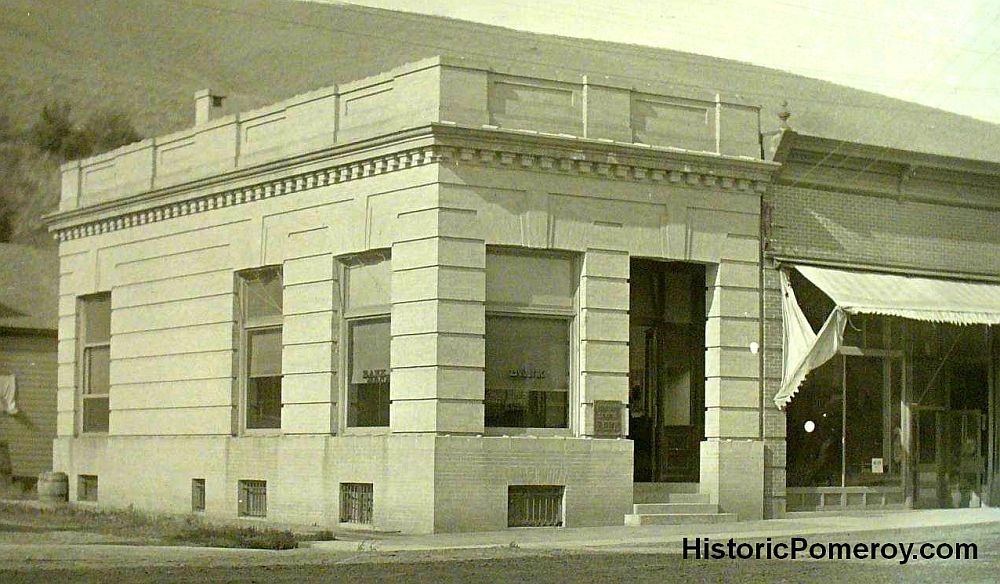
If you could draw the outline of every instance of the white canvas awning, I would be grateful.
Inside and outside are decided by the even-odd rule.
[[[797,270],[830,297],[848,314],[862,313],[895,316],[917,320],[958,324],[1000,324],[1000,284],[947,280],[880,273],[862,272],[805,266],[796,266]]]
[[[809,372],[821,365],[834,355],[841,345],[846,314],[876,314],[925,321],[964,325],[977,324],[1000,324],[1000,284],[994,284],[804,266],[794,267],[832,299],[837,305],[817,335],[813,332],[796,301],[786,274],[781,272],[784,367],[782,385],[773,401],[780,409],[790,401]]]

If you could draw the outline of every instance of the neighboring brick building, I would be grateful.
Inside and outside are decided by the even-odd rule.
[[[766,414],[768,455],[766,485],[773,514],[814,509],[909,506],[970,506],[1000,502],[995,398],[999,348],[996,324],[1000,324],[1000,164],[855,144],[785,131],[778,137],[774,160],[783,164],[765,198],[765,367],[769,402],[782,380],[781,340],[782,310],[777,266],[787,270],[805,315],[816,330],[833,308],[832,296],[848,281],[855,297],[868,295],[869,309],[854,312],[845,329],[843,345],[833,359],[811,373],[785,412],[770,407]],[[838,446],[826,450],[821,440],[826,425]]]

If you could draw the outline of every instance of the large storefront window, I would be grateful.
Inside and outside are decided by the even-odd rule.
[[[901,408],[903,364],[901,352],[863,347],[845,347],[839,354],[811,373],[801,387],[800,394],[787,408],[788,436],[788,486],[893,486],[902,488]]]
[[[389,250],[352,256],[346,263],[345,276],[346,307],[345,311],[347,370],[347,426],[352,427],[389,427],[390,401],[390,304],[391,266]]]
[[[567,422],[569,387],[569,319],[489,314],[486,320],[486,388],[486,425],[504,427],[564,428]]]
[[[487,427],[512,428],[567,428],[569,424],[571,346],[576,274],[572,257],[548,253],[491,249],[487,255],[487,279],[485,423]]]

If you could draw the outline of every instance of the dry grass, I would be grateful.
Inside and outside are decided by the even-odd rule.
[[[113,510],[91,508],[74,505],[40,505],[31,503],[0,501],[0,522],[56,531],[76,531],[98,533],[123,539],[131,543],[167,545],[189,545],[213,547],[283,550],[296,548],[299,541],[334,539],[334,534],[328,530],[312,533],[295,533],[289,530],[252,526],[212,525],[193,515],[183,516],[152,514],[131,509]]]
[[[6,481],[0,477],[0,499],[9,500],[25,501],[37,499],[37,494],[34,487],[15,481]]]

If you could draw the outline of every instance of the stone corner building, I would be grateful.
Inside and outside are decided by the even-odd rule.
[[[60,242],[59,401],[54,467],[70,475],[70,500],[225,518],[261,517],[278,522],[355,525],[408,532],[467,531],[538,525],[582,526],[681,520],[696,506],[699,519],[781,517],[791,495],[828,505],[825,483],[801,494],[786,488],[786,414],[771,403],[781,379],[781,322],[776,265],[828,262],[840,235],[808,207],[839,199],[825,185],[784,174],[811,154],[787,132],[772,161],[761,133],[759,109],[722,94],[709,100],[645,82],[481,65],[438,57],[236,116],[212,117],[213,96],[199,93],[196,127],[64,166],[61,210],[50,220]],[[928,179],[949,186],[978,180],[995,217],[997,170],[952,163]],[[880,189],[887,179],[861,157],[856,177],[873,185],[835,184],[882,213],[891,213]],[[985,246],[1000,244],[995,221],[961,233]],[[940,231],[931,207],[900,238]],[[893,389],[884,389],[885,442],[892,460]],[[853,250],[877,269],[885,255],[863,256],[878,239],[858,237]],[[836,183],[840,167],[823,159],[821,174]],[[983,264],[980,277],[1000,280],[1000,267]],[[835,491],[848,504],[850,484]]]

